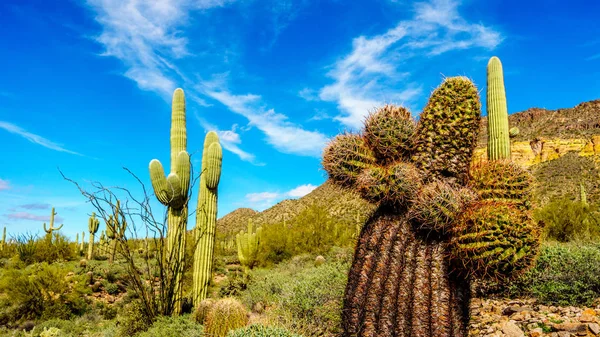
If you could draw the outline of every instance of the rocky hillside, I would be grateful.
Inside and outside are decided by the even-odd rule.
[[[542,203],[564,196],[574,197],[578,194],[580,183],[584,184],[590,201],[600,200],[600,185],[596,182],[600,180],[600,169],[597,165],[600,161],[600,99],[580,104],[572,108],[553,110],[533,108],[509,116],[510,127],[519,127],[520,132],[518,136],[512,139],[511,147],[513,160],[531,168],[538,179],[538,197]],[[331,214],[345,221],[355,222],[357,215],[362,222],[374,208],[355,194],[344,190],[327,182],[305,196],[296,200],[285,200],[262,212],[256,212],[247,208],[241,208],[234,211],[218,220],[218,232],[223,233],[227,236],[245,228],[249,218],[259,225],[291,220],[310,205],[316,203],[328,209]],[[475,160],[485,159],[487,139],[487,117],[482,119],[481,130]]]

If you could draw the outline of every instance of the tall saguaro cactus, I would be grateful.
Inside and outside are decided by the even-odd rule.
[[[447,78],[432,94],[416,125],[408,109],[387,105],[368,116],[361,134],[342,134],[333,139],[324,150],[323,165],[333,183],[356,191],[364,198],[378,205],[377,210],[364,225],[358,240],[345,291],[342,318],[343,337],[466,337],[468,333],[470,290],[471,278],[507,278],[528,267],[537,249],[537,233],[530,219],[530,174],[512,163],[492,162],[472,170],[471,163],[479,127],[481,107],[477,87],[466,77]]]
[[[79,252],[80,256],[83,256],[84,252],[84,247],[85,235],[85,231],[82,231],[81,240],[80,244],[79,245]]]
[[[89,241],[87,258],[88,260],[92,260],[93,259],[94,251],[94,243],[95,235],[98,230],[99,226],[99,221],[96,217],[96,213],[92,213],[92,215],[89,219],[88,224],[88,230],[90,234],[89,237]]]
[[[487,67],[487,104],[488,126],[488,160],[510,159],[510,133],[508,119],[508,114],[507,105],[503,75],[502,65],[498,57],[494,56],[489,61]]]
[[[194,266],[192,300],[195,305],[206,298],[208,287],[212,274],[215,235],[216,230],[218,186],[220,180],[222,161],[222,150],[218,136],[215,132],[212,131],[207,133],[205,138],[202,161],[202,166],[196,215],[195,240],[197,245],[194,256]]]
[[[57,214],[54,207],[52,207],[51,211],[50,224],[48,228],[44,222],[43,224],[43,228],[44,230],[47,234],[47,238],[50,242],[52,238],[53,231],[57,231],[61,229],[63,226],[63,224],[57,227],[54,227],[54,223],[55,215],[57,215]]]
[[[154,159],[149,163],[150,176],[156,197],[162,204],[168,207],[167,226],[168,224],[166,257],[169,264],[173,269],[174,285],[174,312],[177,314],[181,312],[185,247],[185,237],[187,226],[188,204],[191,166],[189,155],[187,151],[186,114],[185,98],[183,90],[179,88],[174,91],[172,102],[172,113],[170,143],[171,147],[171,171],[167,177],[159,160]]]
[[[238,257],[240,261],[240,264],[246,268],[246,270],[253,268],[257,261],[257,257],[262,231],[262,227],[258,227],[254,232],[253,227],[253,223],[249,219],[248,224],[247,234],[242,231],[236,235],[237,249]]]

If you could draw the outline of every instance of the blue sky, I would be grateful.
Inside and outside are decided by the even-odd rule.
[[[39,232],[50,214],[50,205],[55,206],[65,234],[70,236],[87,229],[87,218],[93,209],[72,184],[62,179],[57,168],[90,189],[89,181],[98,181],[109,186],[124,186],[139,194],[138,184],[122,167],[132,170],[150,188],[147,165],[154,157],[169,165],[170,99],[174,88],[183,87],[187,99],[188,149],[198,172],[203,139],[207,130],[218,130],[224,150],[222,178],[219,188],[219,217],[241,206],[262,210],[286,198],[300,197],[325,181],[319,158],[325,142],[340,131],[357,129],[366,113],[385,103],[405,104],[417,115],[443,76],[467,75],[484,91],[487,59],[496,54],[503,62],[510,113],[533,107],[562,108],[600,97],[600,30],[595,13],[600,12],[600,1],[522,0],[427,0],[420,2],[393,0],[154,0],[89,0],[85,1],[5,0],[0,3],[0,65],[0,148],[3,160],[0,169],[0,226],[8,226],[8,233]]]

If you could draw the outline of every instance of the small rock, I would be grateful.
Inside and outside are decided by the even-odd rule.
[[[560,337],[571,337],[571,334],[569,332],[563,331],[561,331],[557,333],[557,336]]]
[[[600,335],[600,325],[596,323],[589,323],[588,325],[589,329],[592,333],[596,335]]]
[[[509,337],[523,337],[525,336],[523,332],[513,321],[509,321],[502,326],[502,332]]]
[[[586,324],[576,323],[562,323],[560,324],[554,324],[552,325],[553,329],[557,330],[558,331],[565,331],[571,333],[580,334],[578,333],[583,333],[584,337],[587,333],[587,326]]]
[[[531,309],[530,307],[512,306],[507,306],[502,312],[502,314],[505,315],[509,316],[515,313],[527,311],[531,311]]]
[[[542,336],[543,332],[543,329],[541,328],[535,328],[529,332],[529,336],[534,337],[538,337]]]

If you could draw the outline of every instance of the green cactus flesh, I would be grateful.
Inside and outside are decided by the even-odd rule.
[[[4,250],[6,246],[6,227],[4,227],[3,230],[2,241],[0,243],[0,250]]]
[[[406,137],[409,146],[384,160],[373,157],[372,153],[392,153],[387,150],[379,151],[368,146],[378,146],[384,142],[362,142],[363,134],[337,136],[324,151],[323,165],[332,181],[342,186],[356,190],[365,198],[378,203],[378,209],[361,228],[344,296],[342,323],[344,337],[404,337],[413,336],[466,337],[468,333],[470,283],[473,276],[490,276],[477,270],[484,264],[495,277],[524,270],[534,258],[537,232],[533,229],[529,214],[532,181],[529,174],[513,165],[502,162],[488,163],[470,172],[471,163],[479,128],[481,108],[477,89],[471,81],[463,77],[446,78],[432,94],[411,137]],[[468,216],[476,213],[489,201],[501,219],[508,211],[507,226],[497,227],[498,219],[491,216],[482,218],[482,223],[475,226]],[[513,228],[519,231],[507,235],[512,246],[498,253],[496,245],[485,236],[489,229],[497,235]],[[473,242],[472,237],[483,238],[477,245],[483,247],[474,254],[460,250]],[[370,116],[371,121],[380,118],[406,118],[401,114],[394,115],[381,112],[382,116]],[[511,248],[516,252],[510,266],[503,259]],[[469,260],[461,264],[447,257],[460,255]],[[490,179],[494,173],[502,173],[499,180]],[[394,125],[394,122],[377,122],[383,125]],[[504,173],[497,171],[507,167]]]
[[[488,127],[488,144],[487,148],[489,160],[510,159],[510,138],[506,97],[503,76],[502,64],[498,58],[494,56],[489,60],[487,68],[487,105]]]
[[[221,173],[222,151],[217,133],[211,131],[206,135],[204,145],[202,161],[202,170],[200,179],[199,196],[197,204],[196,222],[195,231],[196,249],[194,254],[192,300],[195,304],[199,303],[206,298],[209,284],[212,276],[214,245],[216,230],[218,187]]]

